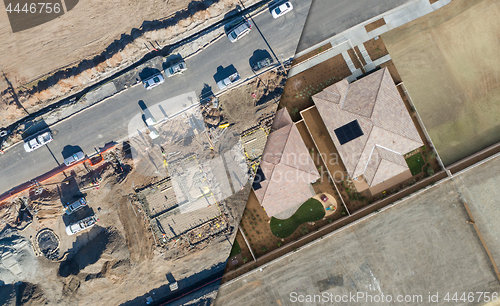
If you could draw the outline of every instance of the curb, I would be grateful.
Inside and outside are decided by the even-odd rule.
[[[84,163],[88,160],[99,154],[97,153],[93,153],[95,154],[87,155],[87,158],[69,166],[61,165],[43,174],[32,180],[36,181],[39,183],[43,182],[52,178],[55,176],[76,166]],[[0,203],[7,201],[11,198],[16,196],[21,193],[29,189],[33,186],[30,181],[21,184],[0,195]],[[109,150],[117,146],[114,143],[113,145],[103,150],[98,153],[100,154],[104,153]],[[47,177],[39,180],[36,178],[40,178],[54,171],[54,172]],[[23,188],[21,189],[16,191],[16,188]]]

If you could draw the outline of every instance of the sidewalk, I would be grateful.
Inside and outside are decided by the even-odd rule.
[[[350,59],[347,55],[347,50],[352,49],[357,45],[360,50],[366,63],[365,68],[369,71],[384,62],[390,60],[390,56],[383,61],[379,60],[372,62],[363,45],[363,43],[380,35],[409,22],[434,11],[450,3],[452,0],[440,0],[432,4],[427,0],[416,0],[396,8],[362,23],[337,35],[331,37],[297,54],[295,58],[302,56],[326,44],[330,43],[333,47],[292,67],[289,72],[288,79],[339,54],[343,55],[350,69],[353,74],[352,79],[362,74],[361,69],[353,69],[355,66],[349,63]],[[364,25],[366,25],[383,18],[386,24],[368,32]]]

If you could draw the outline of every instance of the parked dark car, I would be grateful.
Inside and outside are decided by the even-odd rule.
[[[273,59],[269,57],[266,58],[261,60],[257,62],[252,66],[252,70],[255,72],[256,72],[266,67],[271,65],[273,63]]]

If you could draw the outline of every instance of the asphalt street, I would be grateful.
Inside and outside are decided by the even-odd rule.
[[[253,76],[249,60],[256,54],[268,53],[286,59],[294,55],[312,0],[292,0],[295,10],[276,20],[266,11],[252,19],[256,23],[249,34],[232,44],[225,36],[195,56],[186,60],[188,69],[184,74],[168,78],[164,84],[147,91],[140,85],[132,87],[62,122],[51,127],[54,140],[49,144],[27,154],[20,143],[0,156],[0,194],[49,171],[65,161],[62,152],[75,151],[78,147],[88,154],[95,152],[93,147],[102,147],[107,143],[127,138],[129,121],[141,111],[139,100],[148,107],[170,99],[171,103],[163,109],[169,116],[191,105],[178,102],[174,97],[194,91],[197,95],[201,94],[203,88],[209,88],[216,94],[218,90],[214,77],[219,78],[227,76],[231,69],[236,69],[243,79]]]
[[[313,0],[309,13],[308,18],[302,33],[297,49],[298,53],[321,42],[326,39],[342,32],[352,27],[370,19],[413,0],[320,0]]]

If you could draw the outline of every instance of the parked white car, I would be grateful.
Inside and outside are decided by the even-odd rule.
[[[241,78],[237,72],[224,79],[217,82],[217,84],[220,90],[222,90],[235,82]]]
[[[184,61],[181,61],[169,67],[164,70],[165,72],[166,77],[171,77],[178,74],[182,74],[186,69],[187,71],[187,67]]]
[[[92,215],[77,222],[69,225],[66,228],[66,233],[69,235],[73,235],[79,232],[83,231],[92,227],[96,224],[98,220],[96,216]]]
[[[272,10],[272,14],[273,18],[277,19],[278,18],[293,10],[293,8],[292,4],[288,1],[278,6]]]
[[[250,21],[248,20],[244,20],[244,21],[240,23],[233,28],[229,31],[228,31],[227,35],[230,41],[233,43],[240,39],[246,35],[251,31],[252,25]]]
[[[53,140],[51,133],[48,131],[44,133],[34,137],[25,142],[24,147],[25,151],[27,152],[31,152],[49,143]]]
[[[66,158],[64,161],[65,165],[68,166],[69,166],[75,163],[84,159],[85,158],[85,154],[81,151],[80,151],[76,153],[71,155],[71,156]]]
[[[145,87],[148,91],[149,90],[163,83],[164,83],[165,80],[162,74],[160,73],[158,73],[144,80],[143,81],[144,89]]]

